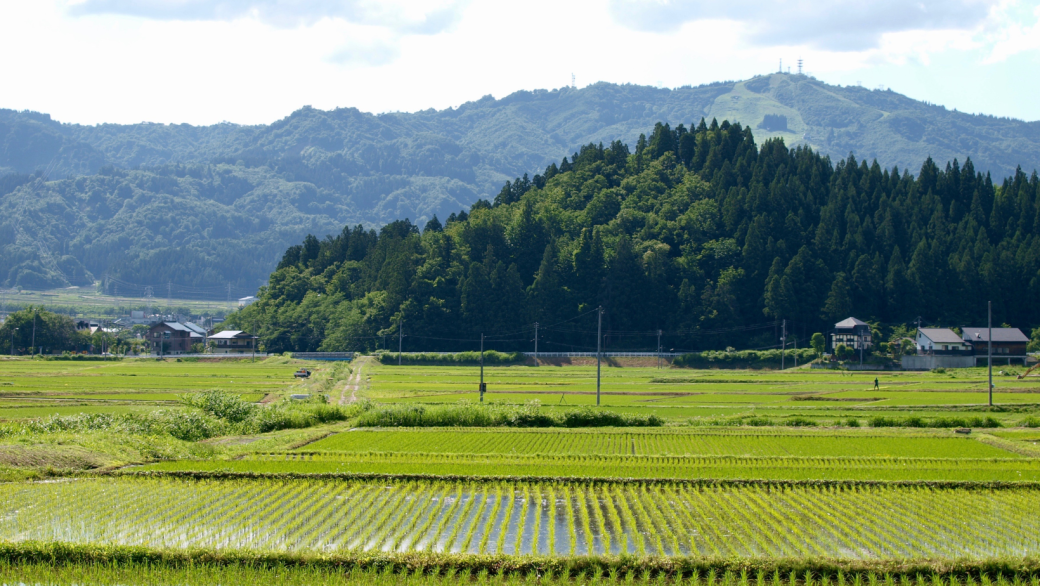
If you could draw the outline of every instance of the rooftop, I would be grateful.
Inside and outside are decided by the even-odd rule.
[[[226,339],[248,337],[253,337],[248,333],[243,331],[231,330],[224,330],[226,331],[219,332],[209,336],[209,339]]]
[[[835,324],[835,328],[853,328],[859,326],[867,326],[868,324],[854,317],[850,317]]]
[[[1018,328],[992,328],[992,342],[1015,343],[1029,343],[1029,338],[1022,333]],[[974,342],[982,341],[984,342],[989,341],[988,333],[988,329],[984,327],[980,328],[974,328],[964,327],[962,339]]]
[[[952,330],[948,328],[920,328],[919,332],[933,342],[938,343],[948,343],[961,344],[965,341]]]

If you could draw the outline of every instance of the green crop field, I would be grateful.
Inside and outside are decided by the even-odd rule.
[[[995,404],[1013,408],[1011,412],[988,412],[985,368],[965,369],[943,373],[919,372],[852,372],[799,369],[782,371],[691,370],[668,368],[605,366],[602,371],[601,405],[620,412],[654,413],[670,419],[685,418],[707,419],[744,416],[785,417],[795,415],[813,418],[868,417],[896,412],[908,415],[938,417],[945,411],[986,412],[1010,426],[1023,419],[1019,412],[1040,412],[1040,377],[1003,376],[998,366],[994,397]],[[596,404],[595,366],[544,366],[490,366],[485,368],[486,402],[494,404],[526,404],[534,402],[547,407],[570,407]],[[434,405],[478,401],[479,368],[471,366],[401,366],[372,363],[367,371],[363,395],[377,401]],[[874,378],[879,378],[879,389],[874,389]]]
[[[172,461],[143,466],[145,471],[265,474],[331,474],[340,475],[375,474],[504,477],[683,479],[722,479],[796,481],[914,481],[949,482],[1040,482],[1040,459],[846,458],[746,457],[572,455],[377,453],[305,452],[260,454],[245,459],[226,461]]]
[[[1033,488],[980,489],[850,485],[837,488],[786,486],[689,486],[681,484],[616,484],[493,482],[264,480],[218,481],[157,478],[98,478],[62,482],[0,485],[0,536],[6,539],[187,548],[205,547],[307,552],[363,551],[565,555],[610,554],[766,558],[823,556],[856,559],[893,558],[979,558],[1020,555],[1040,549],[1040,516],[1023,513],[1040,509],[1040,490]]]
[[[291,374],[301,363],[276,356],[262,361],[4,361],[0,370],[0,473],[11,481],[0,483],[0,584],[126,584],[163,583],[438,584],[447,583],[688,583],[703,586],[863,586],[907,586],[1037,586],[1040,552],[1040,468],[1040,378],[997,377],[996,408],[988,408],[983,369],[936,373],[854,373],[800,369],[777,372],[604,367],[601,414],[595,407],[595,367],[510,366],[485,368],[487,410],[478,406],[476,366],[388,366],[366,358],[346,366],[312,362],[313,379],[296,381]],[[296,392],[326,394],[334,405],[288,401],[254,404]],[[183,395],[218,398],[209,407],[184,405]],[[28,419],[79,414],[120,415],[37,422]],[[11,467],[36,464],[36,473],[17,476]],[[188,432],[193,425],[211,426],[196,436]],[[109,472],[98,468],[137,465]],[[834,562],[850,574],[834,573]]]
[[[1011,453],[970,438],[957,437],[947,432],[944,437],[884,434],[866,431],[862,434],[806,432],[782,433],[767,431],[667,431],[625,431],[485,430],[357,431],[337,434],[302,448],[311,451],[333,450],[355,452],[367,451],[489,454],[602,454],[647,455],[779,456],[981,458],[1018,457]]]
[[[257,402],[269,394],[288,394],[303,384],[291,375],[297,366],[284,359],[250,360],[245,358],[192,360],[129,359],[108,361],[80,361],[9,359],[0,361],[0,419],[14,419],[83,413],[128,413],[148,407],[168,406],[178,403],[183,395],[217,389],[237,394],[246,401]],[[319,365],[310,368],[320,371],[329,365]]]

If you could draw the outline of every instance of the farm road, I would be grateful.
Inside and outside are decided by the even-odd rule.
[[[359,357],[354,364],[353,373],[347,380],[342,389],[339,402],[341,404],[351,404],[358,400],[356,394],[359,389],[361,381],[362,368],[370,357]],[[350,394],[349,399],[346,395],[347,390],[350,390]]]

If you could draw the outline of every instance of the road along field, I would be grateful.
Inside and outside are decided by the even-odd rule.
[[[846,372],[800,368],[783,371],[701,370],[638,367],[603,367],[601,405],[624,413],[654,413],[664,418],[709,420],[751,416],[785,418],[793,416],[828,419],[885,415],[917,415],[934,418],[944,413],[975,414],[984,413],[1008,424],[1015,424],[1040,411],[1040,375],[1018,379],[1021,368],[996,369],[994,401],[1005,410],[989,410],[985,369],[962,369],[942,373],[920,372]],[[546,407],[563,408],[596,404],[595,366],[485,366],[486,402],[494,404],[523,404],[535,402]],[[399,366],[374,363],[366,373],[366,385],[361,395],[382,402],[436,405],[478,401],[479,368],[468,366]]]
[[[0,485],[0,534],[9,539],[185,548],[204,547],[306,552],[362,551],[564,555],[616,554],[769,558],[826,556],[850,559],[899,558],[977,558],[1026,555],[1040,550],[1040,516],[1023,512],[1040,510],[1040,491],[1036,487],[962,488],[857,485],[809,486],[773,484],[730,486],[726,484],[442,481],[194,480],[163,478],[96,478],[61,482]]]

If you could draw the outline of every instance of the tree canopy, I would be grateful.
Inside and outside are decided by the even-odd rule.
[[[1026,328],[1040,322],[1040,306],[1023,301],[1040,297],[1040,180],[1020,171],[998,183],[975,170],[970,160],[940,166],[928,158],[917,175],[849,157],[836,163],[806,147],[788,148],[781,139],[766,140],[759,149],[748,127],[702,120],[690,128],[659,123],[631,149],[623,143],[590,144],[537,175],[508,182],[493,202],[479,201],[468,211],[420,227],[407,220],[393,222],[376,231],[357,226],[320,240],[312,235],[287,251],[256,302],[231,318],[242,324],[259,323],[262,338],[270,351],[373,349],[403,323],[407,347],[415,350],[470,349],[483,332],[498,350],[531,349],[533,322],[542,324],[542,350],[583,350],[595,347],[595,308],[602,306],[606,342],[613,349],[654,347],[656,329],[664,330],[667,347],[688,350],[773,343],[775,320],[788,319],[788,329],[806,338],[845,316],[902,324],[921,316],[926,323],[983,324],[987,300],[993,300],[994,320]]]

